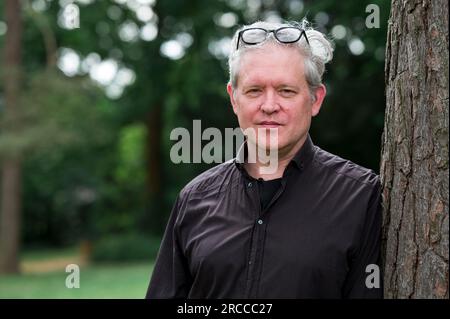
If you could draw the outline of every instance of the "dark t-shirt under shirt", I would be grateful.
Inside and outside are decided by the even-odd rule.
[[[281,184],[281,178],[270,180],[265,181],[261,177],[258,181],[259,194],[261,207],[261,211],[262,211],[267,207],[271,200],[275,195],[278,189],[280,188]]]

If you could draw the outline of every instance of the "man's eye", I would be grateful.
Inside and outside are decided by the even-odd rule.
[[[250,95],[256,95],[260,93],[261,91],[261,89],[255,88],[247,90],[247,92],[246,93]]]
[[[292,96],[296,94],[296,92],[292,90],[288,89],[283,89],[281,90],[280,91],[281,95],[286,96]]]

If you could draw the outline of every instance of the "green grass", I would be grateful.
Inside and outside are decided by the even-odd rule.
[[[80,288],[73,288],[71,289],[66,287],[66,277],[71,273],[66,273],[65,269],[49,272],[24,274],[18,275],[4,275],[0,276],[0,298],[84,298],[88,299],[93,298],[136,298],[140,299],[144,298],[153,266],[152,262],[144,263],[99,264],[92,264],[80,267]],[[27,253],[22,255],[28,262],[36,260],[50,260],[55,257],[69,256],[75,252],[75,250],[66,250],[57,252],[47,251]]]

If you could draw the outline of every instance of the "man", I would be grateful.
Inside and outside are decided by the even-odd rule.
[[[321,33],[303,25],[258,22],[240,29],[234,36],[229,60],[230,78],[227,88],[233,109],[244,132],[253,130],[256,134],[248,135],[236,158],[210,169],[194,179],[180,192],[173,209],[161,246],[147,294],[147,298],[381,298],[382,292],[379,270],[381,215],[379,178],[374,172],[325,151],[314,145],[308,133],[312,118],[318,114],[326,93],[322,80],[324,65],[332,59],[332,46]],[[267,151],[277,150],[278,167],[269,173],[261,174],[267,163],[248,160],[250,151],[255,147]],[[260,128],[277,130],[277,139],[271,140],[266,133],[260,133]]]

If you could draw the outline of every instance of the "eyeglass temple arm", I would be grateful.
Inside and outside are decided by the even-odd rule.
[[[304,29],[302,32],[302,36],[303,34],[305,38],[307,43],[308,43],[309,46],[310,44],[308,38],[306,34],[306,32]]]

